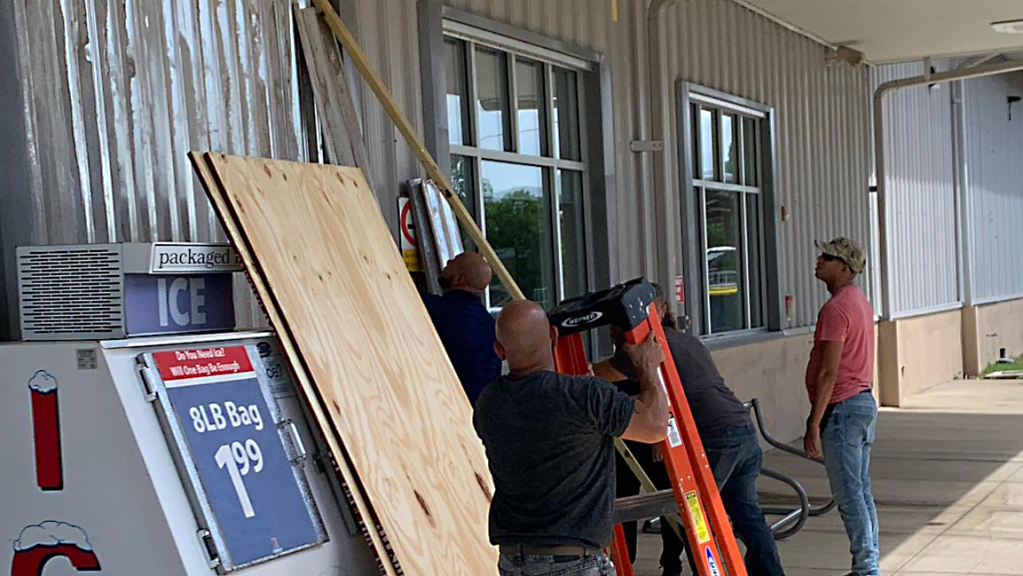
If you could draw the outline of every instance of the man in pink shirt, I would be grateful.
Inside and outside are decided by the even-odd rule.
[[[870,450],[875,438],[877,415],[877,407],[871,392],[875,355],[874,312],[864,293],[852,282],[865,266],[864,252],[854,241],[839,237],[825,243],[815,243],[820,251],[815,269],[816,277],[825,283],[831,296],[819,313],[812,350],[806,372],[806,386],[812,406],[804,439],[804,449],[810,457],[823,456],[831,488],[848,535],[854,576],[873,576],[879,574],[879,532],[876,509],[871,490],[869,471]]]

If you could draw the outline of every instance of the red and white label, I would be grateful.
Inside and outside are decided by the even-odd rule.
[[[80,527],[63,521],[48,520],[38,524],[25,527],[13,544],[14,554],[11,567],[11,576],[42,576],[46,562],[59,557],[65,558],[77,571],[97,571],[101,570],[99,560],[91,545],[85,532]]]
[[[417,245],[414,228],[413,216],[411,211],[412,205],[408,198],[402,197],[398,199],[399,205],[399,220],[401,235],[401,250],[415,249]]]
[[[47,491],[58,491],[63,489],[62,453],[60,433],[60,424],[58,394],[58,380],[45,370],[37,370],[28,383],[33,429],[37,483],[40,489]]]
[[[237,378],[239,374],[254,373],[247,352],[243,346],[229,346],[155,352],[153,356],[161,377],[168,386],[177,381],[181,384],[199,384]]]

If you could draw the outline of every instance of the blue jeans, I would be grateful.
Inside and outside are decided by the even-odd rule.
[[[871,392],[864,392],[834,405],[833,409],[821,433],[821,442],[824,460],[832,492],[849,538],[852,557],[852,571],[855,576],[870,576],[879,574],[879,529],[876,509],[872,493],[869,472],[870,451],[876,435],[877,407]]]
[[[774,539],[759,503],[756,481],[762,467],[763,454],[752,423],[701,434],[701,439],[725,509],[732,523],[734,530],[746,544],[747,551],[744,560],[749,576],[780,576],[784,573]],[[687,547],[691,568],[696,572],[692,557]]]
[[[567,560],[554,556],[539,556],[515,554],[500,554],[498,567],[500,576],[616,576],[616,572],[612,562],[606,555],[600,554]]]

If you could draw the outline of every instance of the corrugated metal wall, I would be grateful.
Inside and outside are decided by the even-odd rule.
[[[865,246],[869,244],[868,147],[869,135],[866,68],[855,69],[843,63],[827,62],[825,47],[726,0],[689,0],[667,10],[665,23],[669,80],[684,79],[773,106],[777,116],[777,192],[790,217],[781,227],[782,294],[794,294],[797,307],[791,326],[811,325],[827,295],[823,285],[813,278],[815,251],[812,240],[842,234],[862,239]],[[648,273],[646,250],[656,251],[660,240],[643,221],[644,205],[654,206],[652,191],[644,190],[639,155],[630,151],[629,142],[640,137],[642,123],[648,121],[646,1],[620,1],[614,22],[610,4],[581,0],[554,2],[539,0],[452,0],[448,5],[605,54],[612,75],[618,234],[618,278],[627,278]],[[416,5],[412,0],[387,0],[356,7],[357,26],[371,56],[398,98],[417,122],[421,120],[420,86],[417,78],[418,44],[404,40],[413,35]],[[408,161],[405,143],[398,141],[371,96],[364,92],[367,134],[373,158],[397,158],[399,163],[381,162],[396,181],[418,174],[418,167]],[[665,107],[666,155],[674,178],[667,189],[673,193],[678,190],[674,99]]]
[[[670,70],[679,78],[750,99],[774,107],[776,122],[776,194],[778,204],[785,207],[789,218],[779,226],[782,295],[793,294],[796,308],[791,326],[806,326],[816,322],[816,313],[827,297],[825,288],[812,274],[817,253],[812,240],[842,235],[860,240],[866,249],[869,245],[869,137],[866,67],[855,69],[847,64],[828,61],[825,47],[727,0],[694,0],[680,2],[667,13]]]
[[[192,176],[183,152],[194,149],[305,159],[298,108],[294,48],[288,3],[283,0],[159,2],[84,0],[16,1],[32,170],[33,243],[167,239],[198,241],[221,238],[215,219]],[[777,121],[777,197],[790,216],[779,228],[782,294],[794,294],[797,308],[791,326],[810,325],[827,293],[813,277],[814,239],[843,234],[869,242],[867,69],[827,61],[825,47],[726,0],[688,0],[665,11],[667,82],[683,79],[773,106]],[[449,5],[605,54],[612,78],[616,184],[618,279],[652,272],[653,255],[662,242],[644,221],[656,205],[654,191],[644,189],[643,165],[628,143],[641,137],[648,116],[646,0],[618,1],[616,22],[610,4],[585,0],[452,0]],[[398,101],[417,127],[423,127],[415,0],[343,1],[341,10]],[[401,181],[421,175],[422,171],[370,91],[364,88],[360,95],[363,124],[379,198],[388,222],[396,229],[395,201]],[[674,98],[663,107],[670,194],[678,194]]]
[[[953,140],[951,87],[947,85],[914,87],[888,93],[884,101],[886,183],[889,214],[890,255],[889,263],[892,286],[892,312],[893,316],[960,303],[956,262],[957,236],[955,183],[956,173],[952,144]],[[883,82],[922,75],[922,62],[875,67],[871,75],[872,91]],[[948,70],[948,62],[934,62],[936,72]]]
[[[27,164],[7,171],[5,203],[29,208],[30,213],[3,213],[4,248],[11,253],[15,245],[147,241],[224,241],[224,235],[185,155],[191,150],[211,150],[237,154],[294,159],[307,159],[298,104],[298,73],[290,3],[283,0],[162,1],[136,0],[14,0],[5,10],[14,20],[17,65],[21,81],[24,141],[16,146],[12,133],[6,145],[19,150],[2,161]],[[260,326],[266,322],[243,278],[238,276],[235,287],[239,326]],[[12,258],[6,262],[8,302],[16,302]],[[23,182],[11,181],[11,174],[22,174]]]
[[[1013,105],[1011,122],[1009,118],[1008,96],[1023,96],[1023,73],[965,81],[967,171],[972,237],[969,243],[973,273],[973,300],[977,302],[1023,296],[1023,268],[1020,264],[1023,247],[1023,102]]]
[[[289,3],[279,0],[172,1],[120,0],[14,0],[14,12],[25,101],[25,117],[33,206],[31,242],[43,244],[164,240],[179,241],[206,241],[224,238],[194,175],[185,154],[192,149],[295,159],[302,158],[293,33]]]

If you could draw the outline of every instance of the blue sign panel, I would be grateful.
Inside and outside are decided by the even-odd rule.
[[[232,279],[231,274],[173,275],[127,274],[124,279],[124,301],[127,331],[129,335],[149,335],[154,334],[232,330],[235,324],[233,301]]]
[[[188,449],[221,532],[233,566],[243,565],[320,542],[316,521],[306,502],[262,391],[249,362],[242,346],[154,353],[155,358],[172,406],[187,439]]]

